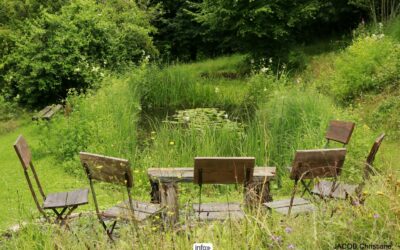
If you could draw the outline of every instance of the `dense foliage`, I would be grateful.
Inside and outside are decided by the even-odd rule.
[[[157,52],[148,33],[152,30],[147,15],[137,7],[134,1],[108,1],[104,3],[96,3],[90,0],[77,0],[62,6],[58,12],[53,13],[45,8],[40,10],[37,16],[4,26],[0,33],[0,44],[2,45],[0,71],[0,86],[5,97],[24,104],[33,105],[42,104],[57,101],[65,96],[69,88],[85,89],[104,76],[104,71],[108,69],[119,70],[125,66],[139,61],[146,56],[154,56]]]

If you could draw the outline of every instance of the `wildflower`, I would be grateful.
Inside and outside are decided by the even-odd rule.
[[[377,219],[381,216],[379,214],[375,213],[373,216],[374,219]]]
[[[269,68],[268,67],[264,67],[259,70],[263,73],[264,73],[268,72]]]
[[[151,131],[152,136],[153,135],[157,133],[155,131]]]
[[[155,137],[153,136],[152,135],[151,140],[155,140]]]
[[[295,249],[295,246],[292,244],[290,244],[290,246],[289,244],[287,248],[290,249]]]
[[[252,59],[250,60],[251,64],[254,64],[254,59]]]
[[[368,195],[369,194],[368,191],[363,191],[363,195]]]
[[[155,231],[157,230],[157,227],[152,227],[152,230]]]
[[[271,240],[279,244],[280,242],[281,244],[282,238],[280,236],[271,235]]]
[[[170,141],[169,144],[171,145],[175,145],[175,142],[174,141]]]
[[[290,234],[293,230],[291,227],[286,227],[285,230],[286,233]]]
[[[221,90],[217,87],[215,87],[215,93],[219,93],[220,91]]]
[[[190,121],[190,117],[188,116],[184,116],[183,118],[184,122],[189,122]]]
[[[226,119],[228,119],[228,114],[225,114],[224,117]]]
[[[376,194],[379,195],[383,195],[385,194],[381,191],[377,191]]]
[[[134,173],[139,173],[139,170],[134,170]]]
[[[267,88],[264,88],[263,91],[266,92],[267,90]]]
[[[269,58],[269,62],[271,65],[272,61],[272,58],[273,57]]]

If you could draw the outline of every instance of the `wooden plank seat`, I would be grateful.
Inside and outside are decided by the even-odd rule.
[[[234,205],[229,203],[219,204],[214,203],[208,204],[201,203],[202,187],[205,184],[242,184],[246,188],[252,180],[255,163],[255,157],[196,157],[194,161],[194,174],[193,183],[199,185],[199,201],[197,205],[197,209],[194,207],[197,214],[196,216],[198,220],[207,220],[232,218],[231,215],[235,218],[244,218],[244,212],[238,204]]]
[[[26,179],[32,196],[37,208],[47,221],[51,220],[46,212],[49,210],[53,211],[56,216],[54,221],[63,225],[75,209],[80,206],[88,203],[88,189],[82,189],[65,192],[51,193],[46,195],[40,182],[33,163],[30,149],[26,141],[22,135],[20,135],[14,144],[14,148],[19,158],[24,171],[24,174]],[[42,200],[42,206],[39,199],[30,176],[30,171],[33,176],[36,185]]]
[[[362,203],[364,201],[361,197],[361,193],[366,181],[368,180],[370,175],[373,170],[373,165],[376,155],[385,136],[384,133],[379,136],[375,140],[369,154],[366,159],[364,166],[362,182],[358,185],[342,183],[335,183],[331,181],[321,181],[317,183],[314,186],[312,193],[319,196],[323,198],[327,197],[328,198],[345,199],[349,198],[356,199]]]
[[[245,214],[241,207],[240,203],[234,203],[228,202],[230,203],[217,203],[197,204],[193,204],[194,217],[199,220],[224,220],[231,219],[236,220],[245,218]]]
[[[88,189],[78,189],[80,190],[68,191],[70,192],[51,193],[47,195],[45,201],[44,199],[43,208],[45,209],[56,208],[60,208],[78,205],[83,205],[88,203]]]
[[[80,152],[80,159],[88,178],[96,210],[96,213],[99,220],[110,239],[113,240],[113,234],[117,221],[122,220],[135,222],[139,222],[161,213],[161,206],[158,204],[154,204],[136,201],[133,200],[131,194],[131,190],[133,186],[133,177],[131,171],[130,164],[128,160],[84,152]],[[128,200],[104,211],[100,211],[94,186],[93,180],[121,185],[126,187]],[[111,225],[105,223],[111,221]]]
[[[134,209],[133,213],[133,217],[138,221],[143,221],[156,214],[160,211],[160,204],[155,204],[144,202],[136,201],[132,201],[133,209]],[[101,213],[101,217],[102,216],[106,219],[116,219],[116,218],[124,220],[128,220],[132,219],[132,212],[129,204],[129,200],[120,203],[115,206],[108,209]]]
[[[340,173],[345,159],[346,149],[342,148],[343,149],[331,149],[309,150],[297,150],[293,161],[290,178],[294,180],[294,186],[292,192],[291,198],[287,199],[263,203],[268,209],[272,209],[279,213],[290,215],[291,214],[307,213],[315,210],[315,206],[310,201],[300,198],[295,198],[298,182],[306,179],[311,180],[317,178],[334,178],[335,180]]]
[[[316,209],[314,205],[309,202],[311,201],[301,198],[294,198],[293,201],[292,207],[291,214],[296,214],[312,212],[316,210]],[[282,214],[288,214],[289,210],[290,203],[290,199],[285,199],[287,200],[282,200],[274,202],[270,202],[264,204],[275,211]]]
[[[58,104],[57,105],[53,105],[47,106],[40,111],[34,116],[33,115],[32,120],[37,120],[41,119],[50,120],[58,111],[62,109],[62,105]]]

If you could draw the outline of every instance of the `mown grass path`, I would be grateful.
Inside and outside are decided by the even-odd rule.
[[[19,221],[26,220],[32,216],[36,217],[38,213],[32,198],[24,176],[22,167],[16,154],[12,146],[19,134],[23,134],[31,147],[31,149],[36,147],[39,142],[36,135],[39,131],[31,124],[23,125],[12,132],[6,134],[0,135],[0,181],[1,185],[0,192],[0,231]],[[61,168],[57,168],[49,157],[43,157],[41,158],[35,157],[35,152],[33,152],[33,161],[35,165],[41,182],[45,192],[47,193],[82,187],[87,187],[86,181],[80,178],[74,177],[64,172]]]

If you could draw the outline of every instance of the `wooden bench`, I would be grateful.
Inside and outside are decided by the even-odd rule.
[[[34,166],[32,161],[32,157],[27,143],[22,135],[20,135],[14,145],[14,148],[19,158],[23,168],[25,177],[35,203],[40,213],[48,220],[50,219],[45,211],[52,210],[56,216],[55,221],[57,223],[59,222],[63,225],[70,215],[77,207],[88,203],[88,189],[81,189],[72,191],[46,194],[43,190]],[[39,199],[30,176],[29,172],[31,172],[40,195],[43,201],[42,205],[40,204]]]
[[[178,183],[193,183],[194,177],[194,168],[149,168],[147,171],[149,180],[152,188],[151,195],[151,199],[153,203],[160,203],[169,208],[171,220],[176,222],[179,216],[178,193]],[[255,167],[253,170],[253,175],[252,182],[246,186],[245,195],[245,203],[249,205],[261,204],[272,200],[270,193],[270,181],[275,178],[276,167]]]
[[[299,181],[305,185],[302,181],[305,179],[311,180],[317,178],[334,178],[334,184],[336,183],[336,179],[340,174],[346,155],[346,151],[345,147],[340,149],[331,149],[309,150],[297,150],[295,156],[291,170],[290,178],[294,180],[294,185],[291,197],[290,199],[268,202],[264,204],[267,208],[277,211],[278,213],[290,215],[291,213],[295,214],[309,212],[315,210],[314,205],[309,202],[309,201],[302,198],[295,198]],[[329,190],[329,192],[333,192],[335,190]],[[310,193],[312,192],[306,188]]]
[[[53,105],[47,106],[36,114],[36,115],[32,117],[32,120],[40,120],[38,119],[50,120],[61,108],[62,110],[62,105],[58,104],[57,105]]]
[[[110,239],[113,240],[113,232],[118,220],[138,221],[142,221],[161,212],[161,208],[159,204],[154,204],[132,200],[131,191],[133,184],[133,178],[128,160],[89,153],[84,152],[80,152],[80,159],[89,180],[91,191],[95,205],[97,215],[99,220]],[[94,187],[93,179],[94,180],[121,185],[126,187],[128,199],[121,203],[104,211],[100,211]],[[105,224],[111,219],[111,224],[109,225]]]

